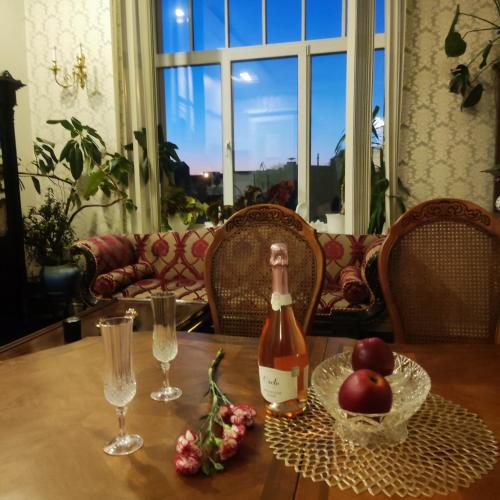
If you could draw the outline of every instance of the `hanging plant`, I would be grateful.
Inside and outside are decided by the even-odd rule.
[[[467,38],[470,33],[483,32],[489,34],[489,39],[479,48],[474,49],[473,55],[469,62],[459,64],[451,70],[451,75],[449,85],[449,92],[462,95],[461,109],[474,107],[480,100],[484,90],[483,84],[479,80],[480,75],[487,69],[498,62],[500,58],[492,56],[492,50],[500,38],[500,18],[493,21],[471,14],[460,11],[458,4],[450,28],[446,37],[444,47],[447,57],[459,57],[465,54],[469,47]],[[461,17],[474,19],[478,27],[466,31],[462,34],[457,28]],[[500,0],[493,0],[499,17],[500,15]]]

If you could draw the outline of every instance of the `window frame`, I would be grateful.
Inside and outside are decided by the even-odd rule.
[[[311,99],[311,56],[325,54],[346,53],[349,62],[348,37],[354,37],[355,33],[346,33],[347,0],[343,0],[342,21],[342,37],[306,40],[306,0],[302,0],[301,41],[266,44],[266,0],[262,0],[262,45],[238,47],[229,47],[229,0],[224,0],[225,14],[225,47],[220,49],[194,51],[192,1],[189,2],[190,41],[191,52],[157,53],[159,45],[155,39],[155,50],[154,65],[158,84],[157,91],[158,97],[163,92],[161,75],[163,68],[216,64],[220,64],[221,74],[222,132],[221,142],[222,150],[223,195],[223,204],[232,205],[234,201],[233,183],[234,163],[234,146],[233,99],[231,76],[232,63],[241,61],[290,57],[297,57],[298,104],[297,159],[298,170],[297,203],[304,203],[309,210],[309,178],[311,163],[310,153],[311,143],[310,127]],[[386,49],[386,33],[373,33],[373,49]],[[353,89],[346,86],[346,125],[354,110],[350,109],[347,104],[351,100]],[[157,103],[158,117],[165,114],[160,105],[162,101],[158,98]],[[160,31],[155,19],[155,32],[160,39]],[[345,208],[355,212],[356,204]],[[168,125],[163,118],[166,134],[168,134]],[[351,217],[356,218],[356,212]]]

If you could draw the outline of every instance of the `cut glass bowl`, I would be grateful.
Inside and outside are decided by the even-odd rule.
[[[351,364],[351,352],[344,352],[325,360],[314,369],[312,376],[312,385],[320,401],[327,411],[335,420],[336,430],[341,437],[362,446],[392,445],[403,442],[407,436],[407,423],[411,416],[415,414],[425,400],[430,390],[431,384],[430,378],[426,371],[417,363],[405,356],[395,353],[395,366],[393,374],[385,378],[391,386],[393,394],[393,403],[390,412],[383,414],[366,414],[350,412],[342,409],[338,402],[338,395],[339,389],[344,380],[353,372]]]

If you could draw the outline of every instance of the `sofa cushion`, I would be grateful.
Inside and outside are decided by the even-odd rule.
[[[168,291],[174,291],[177,299],[192,301],[207,302],[207,297],[203,279],[195,281],[184,279],[162,283],[160,279],[151,279],[147,280],[142,280],[132,284],[123,290],[122,294],[124,298],[135,299],[144,299],[149,298],[152,290],[161,289]]]
[[[352,305],[356,305],[368,302],[370,298],[370,291],[368,286],[361,276],[361,270],[356,266],[346,266],[340,273],[340,287],[344,298]]]
[[[369,309],[370,304],[350,304],[344,297],[341,289],[337,288],[335,289],[323,290],[318,306],[317,313],[319,315],[330,315],[336,311],[357,311]]]
[[[318,239],[323,249],[325,256],[325,278],[324,289],[329,290],[339,289],[340,272],[344,267],[352,265],[360,265],[367,247],[380,238],[378,235],[362,235],[358,236],[354,235],[321,233],[318,233]]]
[[[182,232],[169,231],[134,236],[137,254],[139,259],[150,263],[154,269],[156,278],[168,282],[178,280],[187,280],[196,281],[203,280],[204,274],[204,260],[206,251],[213,240],[213,229],[201,229]]]
[[[154,270],[148,262],[141,262],[140,263],[128,265],[98,276],[93,286],[93,290],[96,294],[106,298],[111,297],[126,286],[136,282],[145,278],[149,278],[154,276]]]

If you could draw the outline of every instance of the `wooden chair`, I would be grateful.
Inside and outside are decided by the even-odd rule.
[[[205,283],[215,332],[228,335],[259,336],[268,311],[271,294],[271,271],[269,263],[271,243],[284,242],[288,245],[289,259],[289,287],[293,298],[296,317],[304,327],[304,331],[308,333],[319,300],[324,276],[324,255],[316,236],[316,232],[299,216],[292,211],[278,205],[262,204],[248,207],[237,212],[215,233],[214,240],[207,251],[205,263]]]
[[[438,199],[420,204],[401,216],[391,228],[381,250],[378,261],[379,276],[382,290],[392,322],[396,342],[425,343],[494,343],[499,341],[500,291],[500,220],[492,214],[472,203],[456,199]]]

